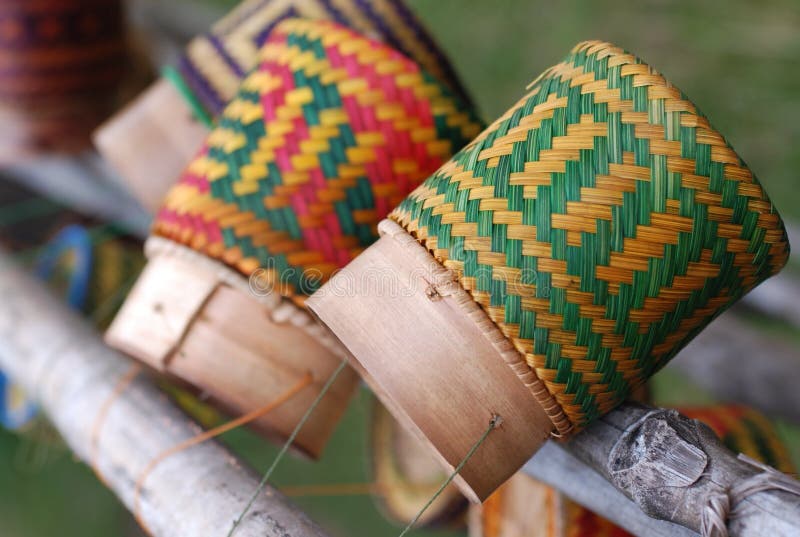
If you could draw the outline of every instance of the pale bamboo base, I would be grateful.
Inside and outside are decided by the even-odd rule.
[[[533,395],[541,388],[537,379],[527,376],[522,358],[469,296],[431,256],[396,224],[385,220],[379,227],[383,236],[307,301],[308,308],[337,335],[354,357],[352,363],[398,420],[432,448],[446,468],[452,470],[464,457],[486,429],[494,414],[502,417],[502,424],[494,430],[457,477],[456,482],[467,497],[476,502],[484,499],[522,466],[549,436],[554,427],[546,409]]]
[[[120,176],[123,182],[138,200],[153,214],[158,209],[167,191],[200,148],[209,131],[194,118],[191,111],[173,85],[163,78],[155,83],[127,106],[99,127],[93,134],[94,143],[99,151]]]
[[[285,403],[254,423],[254,428],[278,441],[287,438],[345,355],[345,351],[306,313],[286,300],[274,295],[258,297],[248,292],[247,281],[222,265],[188,249],[162,239],[150,238],[147,246],[149,262],[105,336],[108,344],[129,354],[156,370],[192,385],[236,416],[264,406],[277,398],[310,371],[314,383]],[[312,457],[318,457],[345,410],[358,382],[355,372],[347,367],[342,373],[298,435],[293,447]]]

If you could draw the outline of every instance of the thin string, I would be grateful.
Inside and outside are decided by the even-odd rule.
[[[294,441],[299,432],[302,428],[313,412],[330,389],[338,376],[345,368],[347,364],[346,359],[342,361],[323,387],[318,395],[300,420],[264,475],[243,510],[233,523],[226,537],[232,537],[244,518],[252,507],[256,499],[265,487],[272,474]]]
[[[182,451],[234,429],[247,424],[263,416],[288,401],[313,382],[313,376],[307,372],[298,382],[283,394],[266,405],[229,422],[204,432],[160,453],[144,468],[136,482],[134,492],[134,517],[139,524],[146,528],[140,512],[141,491],[148,476],[157,465],[167,458]]]
[[[710,495],[701,517],[701,527],[700,536],[705,537],[728,537],[727,521],[735,515],[736,507],[751,495],[770,490],[778,490],[800,496],[800,482],[789,476],[769,466],[740,453],[738,459],[762,471],[751,476],[726,490]]]
[[[132,363],[128,370],[117,382],[109,396],[103,403],[95,418],[92,428],[90,439],[90,444],[91,448],[89,460],[90,466],[99,480],[108,488],[108,482],[100,471],[97,461],[99,450],[99,438],[101,429],[113,404],[142,371],[142,366],[136,363]]]
[[[427,510],[459,473],[478,449],[487,439],[490,432],[502,423],[502,418],[498,415],[493,415],[487,428],[481,436],[475,443],[450,475],[442,484],[439,488],[429,500],[403,530],[398,537],[404,537],[418,521]]]

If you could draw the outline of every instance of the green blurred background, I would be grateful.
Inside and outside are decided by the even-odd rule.
[[[629,2],[619,0],[550,2],[526,0],[408,0],[450,56],[486,120],[496,117],[521,96],[527,83],[546,67],[558,61],[578,40],[607,39],[643,57],[686,92],[704,111],[761,178],[784,216],[800,219],[800,191],[795,173],[800,167],[800,150],[795,145],[800,137],[800,3],[796,0],[675,2],[660,0]],[[126,511],[86,468],[43,432],[21,437],[0,430],[0,533],[3,537],[138,536],[142,534]],[[273,482],[279,486],[330,483],[364,483],[369,479],[366,445],[366,420],[370,394],[363,393],[355,401],[321,462],[316,464],[289,459],[279,469]],[[358,537],[393,536],[400,530],[385,520],[370,498],[361,496],[295,498],[297,502],[334,535]],[[658,404],[689,404],[709,401],[709,397],[669,370],[656,376],[655,394]],[[257,469],[266,469],[276,450],[245,431],[234,431],[223,438]],[[779,430],[791,446],[795,461],[800,463],[800,438],[796,430],[782,423]],[[413,536],[441,537],[465,534],[457,530],[415,531]],[[230,0],[207,1],[204,6],[221,12],[235,4]],[[192,10],[192,2],[177,2]]]

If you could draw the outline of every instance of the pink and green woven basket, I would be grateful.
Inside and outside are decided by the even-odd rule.
[[[272,283],[283,295],[302,302],[304,296],[314,292],[336,268],[343,266],[376,238],[376,223],[481,128],[465,104],[418,65],[390,47],[331,22],[291,19],[278,24],[260,51],[260,64],[243,82],[235,99],[225,108],[201,152],[170,191],[155,221],[154,234],[185,244],[250,276],[256,269],[264,269]]]

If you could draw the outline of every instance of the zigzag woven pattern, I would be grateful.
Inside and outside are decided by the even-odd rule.
[[[227,16],[216,24],[210,33],[194,39],[189,45],[178,66],[183,78],[211,116],[216,116],[234,96],[243,77],[256,65],[259,50],[277,24],[287,18],[329,19],[349,27],[361,34],[381,40],[417,62],[429,73],[446,84],[464,101],[468,102],[466,94],[452,68],[422,24],[401,0],[246,0]]]
[[[720,135],[682,93],[641,60],[607,43],[588,42],[578,45],[564,60],[534,81],[528,94],[403,201],[390,216],[414,235],[440,262],[457,273],[461,282],[513,343],[560,404],[574,425],[580,427],[614,407],[676,354],[696,333],[740,296],[784,266],[789,252],[783,223],[756,178]]]
[[[336,268],[343,266],[376,238],[376,223],[458,149],[479,132],[481,127],[459,100],[413,62],[391,48],[331,22],[290,19],[278,25],[261,51],[261,65],[244,80],[236,98],[228,105],[200,153],[167,196],[153,231],[225,262],[248,276],[259,268],[265,269],[261,275],[284,294],[302,303],[302,296],[314,292]]]

